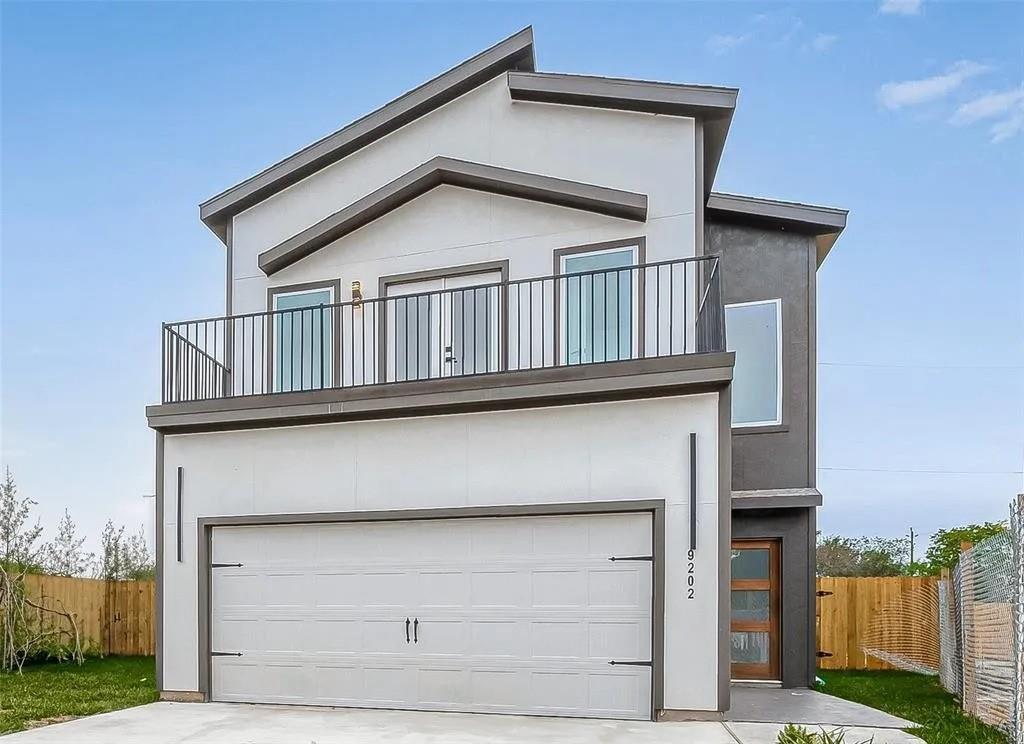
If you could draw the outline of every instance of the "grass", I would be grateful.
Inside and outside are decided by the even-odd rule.
[[[827,682],[822,692],[870,706],[919,723],[921,727],[907,730],[930,744],[1007,744],[1008,739],[998,731],[964,714],[955,698],[942,688],[935,677],[900,671],[846,671],[820,670],[819,675]]]
[[[45,723],[120,709],[156,701],[155,666],[153,657],[109,657],[101,659],[89,659],[82,665],[49,663],[26,667],[21,674],[0,673],[0,734],[9,733]]]

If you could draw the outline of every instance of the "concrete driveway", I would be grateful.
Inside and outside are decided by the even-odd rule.
[[[156,703],[13,734],[4,738],[5,744],[111,744],[122,741],[126,744],[366,744],[382,742],[389,744],[522,744],[529,741],[550,744],[775,744],[780,724],[759,722],[712,722],[660,723],[379,710],[310,708],[211,703],[207,704]],[[850,728],[846,740],[848,744],[858,744],[874,735],[874,744],[920,744],[920,740],[897,729]]]

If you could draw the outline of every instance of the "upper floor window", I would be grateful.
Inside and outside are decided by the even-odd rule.
[[[727,305],[725,309],[727,348],[736,354],[732,394],[732,424],[737,427],[750,426],[777,425],[782,423],[781,299]]]
[[[634,358],[638,337],[635,329],[640,275],[633,267],[640,262],[641,245],[624,244],[616,247],[603,249],[569,248],[556,251],[559,273],[567,276],[559,282],[559,290],[564,307],[559,320],[562,330],[562,363],[574,364],[610,361]]]
[[[334,311],[331,305],[335,302],[336,282],[297,288],[271,289],[271,309],[273,313],[273,334],[271,342],[273,392],[323,389],[333,384],[335,347]]]

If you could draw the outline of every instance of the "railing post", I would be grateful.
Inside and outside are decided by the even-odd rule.
[[[161,348],[161,403],[167,404],[167,387],[168,383],[167,376],[167,323],[161,323],[161,336],[160,340]]]

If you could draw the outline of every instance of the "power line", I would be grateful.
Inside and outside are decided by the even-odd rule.
[[[928,364],[895,364],[848,362],[818,362],[817,365],[821,367],[841,367],[895,369],[926,369],[949,370],[1024,370],[1024,365],[950,365]]]
[[[829,465],[815,468],[820,471],[870,472],[889,473],[910,473],[933,474],[966,475],[1024,475],[1024,471],[966,470],[911,469],[885,468],[830,467]]]

